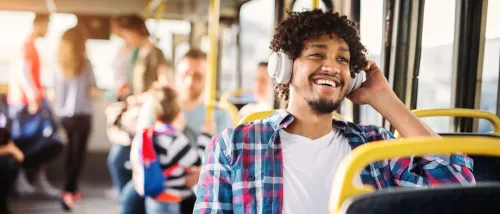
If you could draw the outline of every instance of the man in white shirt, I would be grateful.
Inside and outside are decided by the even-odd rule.
[[[357,24],[336,13],[315,10],[300,12],[290,12],[287,19],[279,24],[270,46],[274,52],[269,61],[269,72],[277,82],[276,90],[278,97],[288,102],[287,109],[278,111],[268,117],[241,125],[218,134],[206,148],[204,160],[196,195],[195,213],[328,213],[328,201],[334,174],[342,159],[352,150],[364,144],[376,141],[393,139],[393,134],[383,128],[372,125],[361,125],[332,118],[332,114],[346,97],[357,104],[369,104],[390,122],[405,138],[438,135],[421,122],[399,99],[392,90],[380,68],[374,63],[366,60],[365,54],[366,50],[360,41]],[[473,163],[465,154],[427,155],[419,157],[403,157],[374,162],[362,170],[356,181],[379,189],[390,188],[431,186],[450,183],[471,184],[476,182],[471,171]],[[360,69],[366,71],[366,81],[356,90],[352,89],[351,79],[356,78]]]

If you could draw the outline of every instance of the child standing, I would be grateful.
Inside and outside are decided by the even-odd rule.
[[[145,198],[146,213],[180,213],[180,201],[191,194],[191,190],[187,187],[184,175],[189,167],[201,165],[201,161],[205,147],[210,141],[211,135],[213,135],[215,126],[205,126],[202,135],[199,136],[196,143],[189,141],[182,131],[186,125],[186,122],[179,102],[177,93],[171,88],[164,86],[154,85],[150,92],[152,103],[152,111],[155,117],[155,123],[154,127],[146,127],[143,133],[142,142],[138,140],[132,143],[131,160],[133,167],[133,178],[136,191]],[[145,188],[150,180],[143,178],[148,177],[143,169],[139,154],[145,155],[147,152],[146,144],[151,143],[165,178],[164,189],[160,194],[148,195]],[[147,165],[150,163],[143,163]]]

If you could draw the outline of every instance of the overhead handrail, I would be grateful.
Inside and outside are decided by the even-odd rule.
[[[453,108],[441,108],[437,109],[417,109],[412,111],[418,118],[430,117],[448,116],[453,117],[465,117],[472,118],[485,119],[489,121],[493,126],[494,130],[493,134],[500,134],[500,119],[495,114],[488,112],[480,110],[475,109]],[[399,132],[395,131],[395,135],[399,139]]]
[[[345,200],[354,197],[375,191],[371,186],[366,185],[355,187],[354,182],[355,176],[359,176],[359,172],[365,167],[372,162],[379,161],[396,157],[415,156],[430,154],[440,154],[463,153],[470,155],[485,155],[500,156],[500,138],[484,137],[485,136],[475,137],[468,136],[466,137],[444,137],[414,138],[410,139],[381,141],[362,145],[355,149],[345,157],[339,166],[333,180],[329,203],[329,207],[330,213],[337,213]]]

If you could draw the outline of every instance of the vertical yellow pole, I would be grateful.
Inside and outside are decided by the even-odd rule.
[[[217,64],[218,45],[220,10],[220,0],[210,0],[209,17],[209,29],[210,49],[208,57],[208,63],[205,84],[205,96],[206,112],[206,116],[205,121],[210,123],[213,119],[213,111],[216,104],[215,102],[216,94],[216,86]]]
[[[311,9],[311,10],[318,9],[320,6],[320,0],[312,0]]]

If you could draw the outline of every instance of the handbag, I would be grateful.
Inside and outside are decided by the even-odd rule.
[[[33,114],[28,113],[27,106],[19,110],[12,119],[11,128],[11,138],[21,151],[26,155],[31,155],[35,154],[52,144],[64,144],[57,131],[58,125],[50,108],[44,100],[37,113]]]

